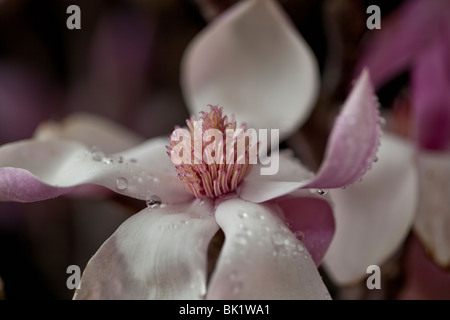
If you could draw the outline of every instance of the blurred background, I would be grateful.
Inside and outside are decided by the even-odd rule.
[[[175,125],[183,124],[188,115],[179,87],[180,61],[185,48],[192,38],[213,19],[236,1],[230,0],[103,0],[77,1],[55,0],[0,0],[0,144],[31,137],[38,124],[47,120],[58,120],[73,112],[90,112],[120,123],[147,138],[169,134]],[[98,248],[125,219],[143,208],[143,204],[117,197],[108,201],[96,199],[77,199],[62,197],[49,201],[28,204],[0,203],[0,276],[3,280],[6,299],[71,299],[74,292],[66,288],[67,266],[75,264],[83,268]],[[292,148],[313,171],[320,164],[331,122],[347,93],[361,49],[361,45],[370,32],[366,26],[366,7],[375,3],[380,7],[383,20],[401,4],[401,0],[372,1],[360,0],[280,0],[281,4],[313,50],[319,62],[322,79],[322,88],[314,113],[305,126],[282,144]],[[408,73],[402,73],[379,88],[378,94],[383,109],[390,110],[395,99],[408,82]],[[394,271],[392,291],[386,290],[380,296],[372,297],[353,289],[349,295],[329,283],[334,298],[393,298],[401,280]],[[69,30],[66,26],[67,6],[77,4],[81,10],[81,30]]]

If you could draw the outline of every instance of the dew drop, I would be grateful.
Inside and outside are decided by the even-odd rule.
[[[118,163],[123,163],[124,160],[122,156],[118,156],[116,159]]]
[[[148,197],[147,196],[146,203],[149,208],[156,208],[160,206],[162,202],[160,197],[156,195],[152,195]]]
[[[237,235],[234,240],[235,240],[235,242],[241,245],[246,245],[247,243],[247,237],[246,239],[245,235]]]
[[[238,214],[239,217],[243,219],[247,218],[248,216],[248,214],[244,212],[242,212]]]
[[[96,151],[92,153],[92,159],[95,161],[102,161],[102,160],[104,157],[105,156],[103,152],[101,151]]]
[[[327,190],[319,189],[317,189],[317,193],[322,196],[327,194],[329,192]]]
[[[306,237],[305,236],[303,232],[301,231],[297,231],[294,233],[297,238],[297,239],[302,240]]]
[[[127,179],[123,177],[120,177],[116,179],[116,186],[118,190],[124,190],[128,187],[128,183]]]
[[[111,158],[108,158],[106,157],[102,159],[102,162],[106,164],[111,164],[115,161]]]
[[[274,245],[279,246],[284,244],[285,242],[285,237],[282,233],[278,232],[272,235],[272,241]]]
[[[237,295],[241,290],[242,284],[239,282],[238,282],[234,285],[233,292],[232,290],[233,294]]]
[[[304,247],[303,244],[298,244],[296,247],[299,252],[303,252],[304,251]]]

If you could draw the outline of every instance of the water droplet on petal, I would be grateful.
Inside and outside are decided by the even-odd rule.
[[[329,192],[327,190],[319,189],[317,189],[317,193],[322,196],[327,194]]]
[[[247,237],[246,239],[245,235],[236,235],[234,241],[235,239],[235,242],[241,245],[246,245],[247,243]]]
[[[244,212],[242,212],[238,214],[239,217],[243,219],[247,218],[248,216],[248,214]]]
[[[126,178],[122,177],[120,177],[116,179],[116,185],[117,189],[121,190],[125,190],[128,186],[128,182]]]
[[[297,238],[297,239],[302,240],[303,240],[305,236],[303,232],[301,231],[297,231],[296,230],[295,235]]]
[[[103,152],[101,151],[94,151],[92,155],[92,159],[95,161],[101,161],[104,157],[105,156]]]
[[[160,206],[162,202],[160,197],[156,195],[152,195],[148,197],[147,196],[146,203],[149,208],[156,208]]]
[[[297,249],[299,252],[303,252],[304,250],[304,245],[303,244],[299,244],[295,247],[297,247]]]
[[[238,282],[234,285],[232,293],[236,295],[241,291],[242,285],[240,282]]]
[[[106,157],[102,159],[103,163],[108,164],[113,164],[114,162],[114,160],[115,159]]]
[[[272,240],[273,244],[277,246],[282,245],[285,243],[285,237],[282,233],[278,232],[272,235]]]

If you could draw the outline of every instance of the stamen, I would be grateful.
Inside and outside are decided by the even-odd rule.
[[[242,132],[246,130],[246,126],[241,124],[242,131],[236,135],[231,134],[226,134],[227,129],[236,130],[237,126],[233,116],[231,120],[225,115],[223,115],[223,109],[218,106],[210,106],[210,112],[201,112],[201,118],[198,120],[193,116],[186,120],[187,128],[191,135],[191,144],[187,150],[192,151],[192,163],[183,163],[175,166],[178,173],[178,178],[184,185],[186,190],[198,198],[202,198],[206,197],[215,198],[219,197],[224,194],[234,191],[242,180],[247,176],[251,168],[249,156],[251,155],[250,148],[254,148],[251,142],[243,144],[246,150],[238,150],[238,142],[242,143],[246,137]],[[216,141],[204,142],[202,136],[201,147],[202,145],[201,155],[205,158],[200,159],[195,157],[194,148],[194,140],[197,136],[198,132],[194,132],[194,122],[201,121],[202,134],[211,129],[219,130],[222,134],[222,141]],[[167,148],[167,154],[171,157],[173,152],[173,148],[181,141],[175,138]],[[205,147],[212,143],[215,148],[212,154],[205,153]],[[232,146],[230,154],[226,154],[227,138],[232,140],[230,145]],[[210,160],[219,158],[219,163]],[[244,151],[244,154],[239,154],[239,151]],[[175,131],[171,136],[175,136]]]

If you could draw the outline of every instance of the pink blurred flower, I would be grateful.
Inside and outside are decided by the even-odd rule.
[[[387,127],[396,127],[389,121],[401,119],[402,132],[410,132],[412,136],[405,138],[390,132],[382,137],[377,166],[364,178],[363,182],[349,188],[347,192],[333,191],[331,195],[338,210],[336,216],[337,223],[336,236],[325,259],[325,265],[335,281],[340,284],[351,284],[365,277],[367,266],[373,264],[380,265],[395,253],[412,229],[435,262],[446,269],[450,266],[450,201],[450,153],[450,96],[448,92],[450,85],[450,2],[445,0],[408,0],[383,21],[381,30],[372,31],[367,37],[356,72],[368,68],[377,89],[399,73],[408,70],[410,74],[409,90],[411,114],[406,114],[404,108],[393,117],[387,116]],[[362,210],[363,214],[356,214],[355,205]],[[350,201],[355,198],[361,201]]]

